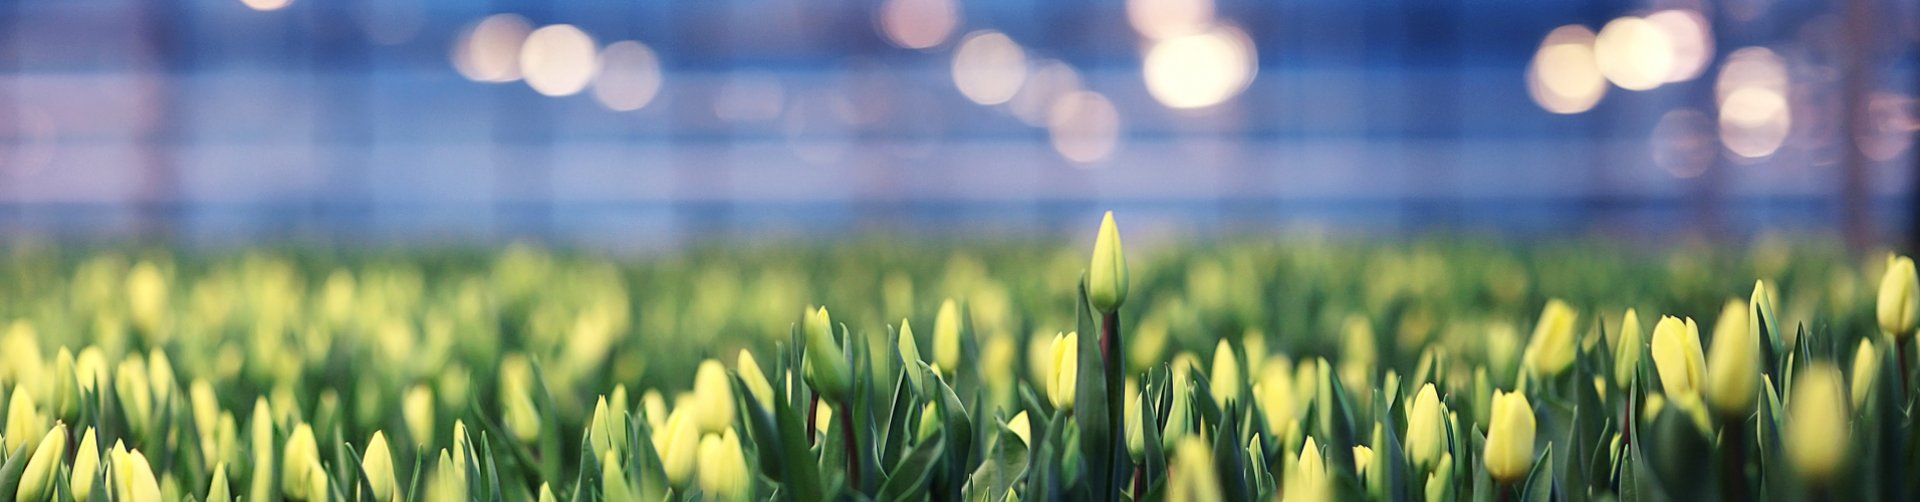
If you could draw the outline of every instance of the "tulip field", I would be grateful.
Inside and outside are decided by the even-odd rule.
[[[1912,260],[1898,254],[1762,236],[1746,243],[1640,247],[1601,240],[1519,244],[1475,239],[1364,241],[1301,235],[1188,244],[1142,240],[1126,251],[1113,214],[1070,241],[852,241],[702,246],[666,253],[616,258],[520,244],[496,249],[350,250],[3,247],[0,259],[0,501],[193,501],[1130,500],[1634,501],[1749,500],[1912,500],[1920,497],[1920,438],[1913,430],[1915,332],[1920,320],[1920,283]]]

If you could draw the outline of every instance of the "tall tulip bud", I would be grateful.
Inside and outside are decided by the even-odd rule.
[[[1056,335],[1050,348],[1052,368],[1048,373],[1047,394],[1056,408],[1069,412],[1073,409],[1077,392],[1079,341],[1077,332]]]
[[[770,382],[750,351],[743,349],[737,354],[736,365],[736,370],[751,396],[762,408],[769,410],[773,408],[775,395]]]
[[[701,363],[696,371],[694,384],[695,416],[699,431],[703,433],[717,433],[732,426],[734,422],[736,405],[733,395],[731,381],[724,367],[719,361],[710,359]]]
[[[961,355],[962,320],[960,310],[956,301],[951,298],[944,300],[936,314],[933,336],[933,348],[934,364],[947,368],[959,368]]]
[[[1699,392],[1705,377],[1705,366],[1697,325],[1690,318],[1683,321],[1671,316],[1663,316],[1654,329],[1651,352],[1654,363],[1665,393],[1669,395],[1691,395]]]
[[[707,436],[701,440],[698,449],[698,483],[704,495],[713,500],[746,500],[750,497],[751,478],[738,437],[731,428],[719,434]]]
[[[1855,409],[1864,408],[1879,371],[1880,358],[1870,338],[1863,338],[1857,348],[1853,364],[1853,374],[1850,392],[1853,405]]]
[[[1730,300],[1726,305],[1716,326],[1705,390],[1705,396],[1713,411],[1724,419],[1738,420],[1751,413],[1757,400],[1757,387],[1759,379],[1759,341],[1753,337],[1756,333],[1749,325],[1747,307],[1737,300]]]
[[[676,409],[670,414],[664,429],[654,430],[652,442],[662,463],[663,470],[670,484],[677,489],[685,489],[692,478],[697,453],[699,436],[696,424],[692,424],[688,413],[682,409]]]
[[[422,384],[410,388],[403,398],[402,404],[403,416],[407,431],[415,445],[426,445],[434,443],[435,413],[435,402],[432,388]]]
[[[1553,299],[1546,303],[1523,357],[1524,363],[1536,373],[1543,376],[1558,375],[1572,364],[1576,352],[1575,325],[1579,314],[1564,301]]]
[[[78,450],[75,454],[71,474],[71,492],[74,496],[74,500],[90,500],[96,479],[99,474],[100,458],[100,452],[93,428],[89,427],[83,434]]]
[[[1407,416],[1406,448],[1409,459],[1422,470],[1432,470],[1439,462],[1441,457],[1447,451],[1446,412],[1433,385],[1430,383],[1423,386],[1416,396]]]
[[[75,360],[70,350],[62,346],[56,353],[51,392],[49,396],[49,412],[59,419],[73,421],[78,419],[83,398],[80,394]]]
[[[12,453],[37,443],[39,436],[43,431],[42,421],[33,399],[22,386],[15,386],[12,392],[8,407],[4,444],[7,452]]]
[[[250,447],[253,453],[253,460],[250,490],[247,500],[267,500],[271,498],[273,489],[272,483],[275,457],[274,424],[270,405],[266,397],[258,397],[254,406],[250,426]]]
[[[1216,470],[1212,448],[1203,440],[1197,437],[1188,437],[1179,442],[1170,460],[1171,464],[1167,488],[1169,501],[1210,501],[1223,500],[1223,493]]]
[[[116,444],[111,455],[111,485],[115,500],[126,502],[161,502],[162,496],[159,485],[144,454],[136,450],[126,450],[122,444]]]
[[[370,439],[363,457],[363,472],[369,477],[368,482],[372,489],[374,500],[380,502],[394,502],[398,495],[396,490],[397,482],[392,457],[387,440],[382,432],[376,431]]]
[[[30,457],[20,477],[15,501],[34,502],[50,499],[56,490],[58,471],[64,461],[67,437],[65,424],[56,424],[43,437],[39,445]]]
[[[1125,302],[1128,292],[1129,276],[1120,237],[1111,211],[1107,211],[1103,217],[1096,240],[1087,278],[1089,300],[1098,311],[1111,314]]]
[[[1484,448],[1485,467],[1490,475],[1501,482],[1510,484],[1515,483],[1526,477],[1534,462],[1534,445],[1536,429],[1536,421],[1528,399],[1523,394],[1496,391],[1493,397],[1493,413]]]
[[[1782,338],[1778,325],[1778,319],[1775,314],[1774,303],[1775,288],[1763,280],[1757,280],[1748,302],[1748,321],[1749,329],[1755,331],[1752,338],[1775,347],[1780,347]],[[1764,331],[1764,338],[1759,334]]]
[[[1128,392],[1124,411],[1126,415],[1124,420],[1128,453],[1135,462],[1144,465],[1145,444],[1143,424],[1142,395],[1139,391]]]
[[[1619,388],[1626,389],[1630,387],[1633,379],[1638,371],[1645,343],[1636,311],[1630,308],[1624,315],[1619,334],[1619,341],[1615,349],[1614,381]]]
[[[1235,403],[1239,398],[1241,388],[1244,382],[1241,374],[1239,362],[1235,353],[1227,340],[1223,339],[1217,343],[1214,355],[1212,370],[1209,375],[1212,395],[1223,404]]]
[[[824,306],[814,310],[809,310],[803,319],[806,349],[805,360],[807,375],[814,388],[832,400],[837,401],[846,396],[850,385],[850,369],[839,343],[835,338],[833,324],[829,313]]]
[[[1785,434],[1785,447],[1790,465],[1803,478],[1816,484],[1829,483],[1845,462],[1849,443],[1849,427],[1839,372],[1828,363],[1816,362],[1804,368],[1794,379]]]
[[[612,452],[616,458],[624,458],[624,450],[626,433],[625,429],[615,428],[611,416],[613,412],[609,409],[606,398],[602,396],[597,399],[589,425],[588,435],[590,447],[595,457],[605,457]]]
[[[1920,319],[1920,276],[1917,276],[1914,262],[1909,256],[1894,256],[1890,258],[1880,284],[1877,305],[1877,317],[1882,330],[1897,339],[1904,339],[1914,334],[1916,321]]]
[[[1449,496],[1453,490],[1453,457],[1450,453],[1443,455],[1436,467],[1427,477],[1424,486],[1424,492],[1426,500],[1436,502],[1450,500]]]
[[[1285,480],[1285,500],[1331,500],[1330,488],[1325,462],[1315,438],[1309,436],[1305,439],[1300,452]]]
[[[500,399],[504,414],[504,424],[514,437],[524,443],[531,443],[537,439],[542,429],[541,418],[534,404],[533,395],[535,383],[531,364],[523,355],[513,354],[503,359],[500,364]]]
[[[217,464],[213,472],[207,493],[206,502],[231,502],[232,499],[227,472],[227,468],[226,463],[222,462]]]
[[[313,472],[310,464],[318,462],[318,449],[314,434],[310,425],[303,423],[296,426],[287,439],[282,459],[282,491],[288,498],[304,498],[312,488],[308,478]]]

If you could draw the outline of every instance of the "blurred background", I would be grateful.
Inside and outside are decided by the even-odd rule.
[[[148,238],[199,245],[295,240],[480,244],[529,238],[599,248],[650,249],[709,239],[803,238],[882,232],[951,236],[1026,236],[1091,230],[1099,210],[1116,210],[1133,233],[1187,237],[1281,230],[1383,236],[1452,232],[1544,237],[1599,235],[1623,240],[1740,239],[1776,231],[1844,239],[1859,246],[1915,237],[1916,134],[1920,132],[1920,3],[1908,0],[1552,1],[1120,0],[619,0],[16,0],[0,3],[0,236],[110,242]]]

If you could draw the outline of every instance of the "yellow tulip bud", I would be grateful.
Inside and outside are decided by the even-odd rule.
[[[1741,419],[1752,412],[1757,401],[1757,388],[1759,377],[1759,340],[1754,338],[1755,332],[1751,327],[1747,305],[1738,300],[1728,300],[1716,325],[1704,392],[1715,413],[1728,420]]]
[[[1452,492],[1452,482],[1453,476],[1452,469],[1454,461],[1450,453],[1442,456],[1435,469],[1427,476],[1424,486],[1424,492],[1427,500],[1436,502],[1450,500],[1449,496]]]
[[[1243,383],[1243,378],[1240,373],[1240,366],[1236,355],[1227,340],[1223,339],[1217,343],[1214,355],[1212,370],[1209,375],[1212,395],[1224,405],[1236,402],[1239,398],[1240,390]]]
[[[749,350],[743,349],[738,354],[736,360],[737,371],[751,396],[763,409],[772,410],[775,396],[771,384]]]
[[[118,398],[121,412],[128,422],[131,435],[136,438],[146,437],[146,429],[151,418],[154,405],[154,397],[147,368],[144,361],[135,355],[125,359],[117,366],[115,376],[115,391]]]
[[[1644,341],[1637,315],[1634,309],[1628,309],[1624,316],[1619,334],[1619,342],[1615,349],[1616,361],[1614,371],[1615,383],[1622,389],[1628,388],[1638,370],[1642,353],[1644,349]]]
[[[373,493],[373,500],[381,502],[392,502],[397,500],[398,494],[396,490],[397,482],[392,457],[387,440],[382,432],[376,431],[371,438],[363,455],[363,472],[369,477],[368,481]]]
[[[327,473],[318,459],[307,461],[305,480],[307,484],[305,499],[310,502],[318,502],[331,500],[329,496],[330,486]]]
[[[1107,211],[1103,217],[1097,236],[1087,277],[1088,297],[1093,306],[1099,311],[1105,313],[1112,313],[1122,305],[1127,297],[1129,280],[1127,267],[1120,237],[1111,211]]]
[[[403,397],[402,403],[403,417],[409,436],[415,445],[425,445],[434,443],[435,413],[435,402],[432,388],[420,383],[410,388]]]
[[[624,453],[619,449],[625,445],[626,431],[619,429],[615,429],[605,397],[603,396],[597,399],[589,425],[588,434],[590,447],[595,457],[605,457],[610,453],[614,453],[615,458],[623,458]]]
[[[539,490],[537,498],[537,502],[557,502],[557,498],[549,484],[543,482]]]
[[[1795,375],[1785,431],[1785,446],[1789,463],[1800,476],[1814,484],[1823,484],[1831,481],[1845,463],[1849,443],[1849,420],[1845,409],[1839,372],[1828,363],[1814,361]]]
[[[116,444],[112,456],[113,491],[118,501],[133,502],[161,502],[162,495],[157,481],[145,456],[137,450],[126,450],[123,445]]]
[[[638,494],[632,487],[625,473],[625,468],[621,460],[610,452],[601,457],[602,467],[602,492],[603,498],[611,502],[628,502],[640,500]]]
[[[148,380],[153,396],[154,401],[163,412],[171,401],[173,392],[177,385],[173,368],[167,355],[161,351],[156,349],[149,352],[147,367],[149,373]]]
[[[1276,433],[1284,432],[1284,427],[1288,422],[1298,418],[1298,411],[1300,407],[1295,401],[1296,386],[1294,381],[1293,368],[1283,358],[1265,366],[1261,371],[1254,395],[1264,415],[1268,429]]]
[[[74,358],[70,350],[62,346],[56,354],[49,399],[49,412],[60,419],[70,421],[78,419],[83,399],[79,390]]]
[[[1173,454],[1167,488],[1167,501],[1215,501],[1224,499],[1213,459],[1212,448],[1203,440],[1197,437],[1188,437],[1179,442]]]
[[[1570,366],[1574,359],[1576,348],[1575,332],[1578,313],[1570,305],[1558,299],[1551,299],[1545,305],[1523,357],[1524,364],[1538,374],[1544,376],[1556,376]]]
[[[1191,404],[1189,403],[1193,385],[1190,374],[1193,364],[1191,355],[1183,354],[1175,357],[1172,367],[1171,389],[1173,393],[1171,406],[1166,419],[1161,437],[1163,450],[1170,450],[1178,444],[1178,440],[1188,434],[1191,428]]]
[[[206,502],[231,502],[232,500],[229,484],[226,464],[223,462],[216,465],[207,491]]]
[[[717,435],[708,435],[700,441],[698,449],[698,462],[700,466],[698,480],[701,491],[711,500],[745,500],[749,498],[751,487],[751,476],[738,438],[731,428]]]
[[[271,408],[267,399],[261,397],[256,399],[250,424],[250,447],[254,455],[253,460],[250,491],[247,500],[270,500],[273,496],[272,476],[267,473],[273,472],[275,458],[274,425]]]
[[[1310,501],[1331,500],[1330,488],[1325,463],[1316,440],[1312,437],[1307,437],[1298,456],[1285,480],[1285,500],[1303,500]]]
[[[1008,421],[1007,427],[1018,436],[1023,443],[1030,444],[1031,430],[1031,424],[1030,419],[1025,411],[1021,411]]]
[[[949,297],[941,305],[936,315],[933,336],[934,364],[948,368],[960,368],[962,319],[957,302]]]
[[[296,426],[287,439],[282,460],[282,491],[288,498],[302,498],[312,489],[308,477],[313,471],[310,464],[317,463],[319,458],[316,440],[310,425],[303,423]]]
[[[1342,356],[1338,367],[1340,382],[1348,389],[1364,389],[1372,387],[1372,378],[1377,368],[1377,343],[1371,323],[1364,316],[1352,315],[1346,319],[1343,328],[1343,336]]]
[[[78,386],[82,389],[91,392],[96,391],[100,383],[108,378],[107,364],[103,350],[96,346],[89,346],[80,350],[75,362],[75,369]]]
[[[677,489],[684,489],[692,479],[697,454],[699,435],[696,424],[690,423],[695,419],[688,417],[689,413],[677,408],[670,414],[664,429],[655,430],[652,441],[670,484]]]
[[[18,487],[15,500],[31,502],[49,499],[56,490],[58,472],[65,459],[66,431],[64,424],[56,424],[44,436],[28,461],[18,481]]]
[[[1124,409],[1127,447],[1129,454],[1136,463],[1144,463],[1145,445],[1143,424],[1142,396],[1139,391],[1129,390],[1126,394],[1126,401]],[[1130,389],[1133,384],[1129,383]]]
[[[816,310],[808,311],[804,321],[806,351],[805,356],[806,374],[814,388],[832,401],[839,401],[848,394],[850,383],[850,368],[836,338],[830,315],[824,306]]]
[[[1015,379],[1016,359],[1018,352],[1012,336],[993,336],[987,338],[981,348],[979,358],[980,362],[979,366],[983,371],[981,377],[983,382],[994,392],[1004,392],[1010,397]],[[918,373],[908,373],[913,376]]]
[[[158,267],[150,261],[142,261],[130,271],[126,281],[129,314],[135,326],[153,342],[165,341],[167,315],[169,311],[166,279]]]
[[[1879,371],[1880,358],[1870,338],[1863,338],[1858,346],[1853,363],[1853,370],[1851,386],[1851,399],[1855,409],[1864,408]]]
[[[1880,327],[1883,331],[1896,339],[1902,339],[1914,335],[1916,319],[1920,319],[1920,277],[1916,276],[1915,264],[1910,257],[1902,256],[1891,256],[1879,286],[1877,306],[1877,316]]]
[[[716,360],[709,359],[701,363],[696,371],[694,387],[696,424],[701,433],[717,433],[732,426],[734,422],[736,405],[732,391],[731,380],[722,364]]]
[[[1430,383],[1423,386],[1416,396],[1407,416],[1408,423],[1406,435],[1406,454],[1415,466],[1423,470],[1433,469],[1438,463],[1442,455],[1447,454],[1446,412],[1434,386]]]
[[[504,413],[504,425],[513,436],[524,443],[531,443],[538,439],[542,427],[541,418],[534,403],[533,394],[535,384],[531,364],[523,355],[513,354],[504,358],[500,364],[500,400]]]
[[[1363,445],[1356,445],[1351,448],[1355,471],[1358,477],[1364,481],[1368,479],[1369,468],[1373,462],[1374,451],[1370,447]]]
[[[452,459],[447,449],[442,448],[440,452],[436,468],[428,488],[427,499],[431,502],[459,502],[468,500],[467,493],[468,482],[463,474],[464,468],[459,466]]]
[[[10,453],[20,452],[24,448],[37,444],[44,427],[41,417],[38,413],[33,399],[22,386],[15,386],[9,402],[5,432],[5,450]]]
[[[642,408],[650,428],[656,431],[665,428],[667,419],[669,415],[667,407],[663,397],[657,390],[649,389],[642,397]]]
[[[923,442],[932,438],[935,433],[939,432],[941,421],[936,401],[929,401],[922,406],[916,430],[915,437],[916,442]]]
[[[71,492],[76,500],[90,500],[96,479],[99,474],[100,452],[93,428],[89,427],[84,433],[78,449],[75,454],[71,474]]]
[[[1484,448],[1485,467],[1491,476],[1504,483],[1515,483],[1525,478],[1533,464],[1536,421],[1528,399],[1523,394],[1495,391],[1493,398],[1493,413]]]
[[[1051,356],[1052,366],[1047,383],[1047,394],[1056,408],[1070,412],[1074,407],[1077,388],[1079,341],[1077,332],[1056,335],[1051,346]]]
[[[1691,395],[1699,392],[1705,374],[1704,363],[1697,326],[1691,318],[1684,320],[1670,316],[1664,316],[1655,327],[1652,343],[1652,357],[1665,393],[1672,395]]]
[[[221,412],[217,394],[212,385],[203,379],[196,379],[190,384],[188,398],[193,420],[196,428],[203,436],[203,444],[212,444],[209,440],[214,432]]]

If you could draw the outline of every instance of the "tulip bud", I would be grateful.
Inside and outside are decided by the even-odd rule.
[[[1523,357],[1525,365],[1541,376],[1556,376],[1569,367],[1573,361],[1576,350],[1575,332],[1578,313],[1564,301],[1552,299],[1545,305]]]
[[[609,452],[601,457],[602,467],[602,494],[604,499],[611,501],[630,501],[639,500],[638,494],[631,486],[626,476],[621,460]]]
[[[90,500],[95,482],[99,474],[100,452],[93,428],[89,427],[84,433],[78,450],[75,454],[70,476],[71,480],[71,492],[74,496],[74,500]]]
[[[116,444],[112,453],[112,467],[114,500],[125,502],[160,502],[162,498],[161,491],[147,459],[142,453],[136,450],[129,451],[120,444]]]
[[[149,373],[148,378],[154,401],[163,413],[170,404],[173,392],[177,385],[173,368],[167,355],[161,351],[156,349],[149,352],[147,367]]]
[[[1492,477],[1504,483],[1513,484],[1525,478],[1533,463],[1536,423],[1531,405],[1525,395],[1518,393],[1506,393],[1497,390],[1493,397],[1493,414],[1484,448],[1485,466]]]
[[[697,453],[699,436],[696,424],[690,423],[694,420],[683,409],[677,409],[672,412],[667,420],[665,429],[654,430],[652,441],[669,482],[676,489],[685,489],[692,477]]]
[[[1774,287],[1763,280],[1757,280],[1749,299],[1748,323],[1749,329],[1755,331],[1752,338],[1776,348],[1781,346],[1781,333],[1778,327],[1778,320],[1774,313]],[[1766,336],[1760,335],[1763,330]]]
[[[1909,256],[1891,256],[1881,281],[1878,293],[1877,316],[1881,330],[1898,340],[1914,335],[1916,319],[1920,319],[1920,277],[1916,276],[1915,264]]]
[[[1368,476],[1369,468],[1373,462],[1374,452],[1370,447],[1363,445],[1354,445],[1351,449],[1356,475],[1364,482],[1370,481]]]
[[[272,484],[275,457],[274,426],[271,407],[263,396],[256,399],[250,424],[250,447],[254,455],[253,460],[250,491],[247,500],[269,500],[272,496]]]
[[[500,400],[504,413],[504,424],[514,437],[524,443],[531,443],[538,439],[542,426],[541,419],[533,400],[534,380],[531,365],[524,356],[517,354],[506,356],[500,363]]]
[[[1453,472],[1452,474],[1453,457],[1450,453],[1442,456],[1436,468],[1427,476],[1424,486],[1424,492],[1427,501],[1436,502],[1451,500]]]
[[[962,321],[957,302],[949,297],[941,305],[936,315],[933,336],[934,364],[948,368],[958,368],[960,364],[961,352]]]
[[[915,434],[915,442],[921,442],[927,441],[940,431],[941,420],[936,401],[929,401],[922,406]]]
[[[708,435],[701,440],[698,449],[699,487],[707,498],[717,500],[748,500],[751,488],[751,478],[738,437],[731,428],[717,435]]]
[[[412,386],[404,395],[402,404],[403,418],[409,435],[413,443],[417,445],[425,445],[434,443],[435,409],[435,403],[432,389],[425,384]]]
[[[1331,495],[1325,462],[1314,437],[1307,437],[1295,462],[1292,470],[1288,472],[1285,481],[1285,500],[1331,500]]]
[[[61,347],[56,354],[51,392],[49,396],[49,411],[62,420],[73,421],[78,419],[83,399],[79,391],[78,378],[73,355],[66,347]]]
[[[1129,277],[1121,242],[1111,211],[1107,211],[1103,217],[1097,237],[1087,277],[1088,298],[1097,311],[1111,314],[1123,304],[1127,297]]]
[[[1644,340],[1635,309],[1628,309],[1622,321],[1619,337],[1619,342],[1616,348],[1616,355],[1614,371],[1615,383],[1622,389],[1627,389],[1631,385],[1633,378],[1637,372],[1644,347]]]
[[[1697,325],[1690,318],[1684,321],[1671,316],[1664,316],[1655,327],[1652,343],[1652,356],[1665,393],[1671,395],[1691,395],[1699,392],[1705,372]]]
[[[549,484],[543,482],[540,488],[537,498],[537,502],[557,502],[557,498]]]
[[[806,347],[805,360],[807,377],[816,390],[834,402],[846,396],[850,385],[850,372],[849,365],[836,339],[830,315],[825,306],[815,310],[808,311],[803,321]]]
[[[296,426],[287,439],[282,460],[282,491],[289,498],[301,498],[312,488],[307,477],[312,471],[309,464],[318,462],[318,447],[310,424],[303,423]]]
[[[96,346],[89,346],[80,350],[75,360],[75,369],[78,386],[85,391],[93,392],[97,390],[100,383],[108,378],[107,367],[104,351]]]
[[[1870,338],[1863,338],[1857,348],[1854,360],[1851,387],[1851,400],[1855,409],[1864,408],[1879,371],[1880,358]]]
[[[731,381],[724,367],[719,361],[710,359],[701,363],[696,371],[694,387],[696,423],[701,434],[717,433],[732,426],[734,422],[736,404],[733,396]]]
[[[1205,441],[1195,437],[1189,437],[1179,442],[1175,449],[1171,462],[1167,490],[1167,501],[1215,501],[1224,499],[1213,459],[1212,449]]]
[[[396,491],[397,479],[394,470],[393,462],[387,440],[382,432],[376,431],[370,440],[363,456],[363,470],[368,477],[368,483],[372,488],[373,500],[380,502],[394,502],[399,495]]]
[[[774,391],[769,381],[753,356],[748,350],[742,349],[738,354],[736,362],[736,370],[752,397],[763,409],[772,410],[774,405]],[[914,375],[910,371],[908,375]]]
[[[1214,355],[1212,370],[1209,376],[1212,395],[1224,405],[1236,402],[1239,398],[1240,390],[1243,382],[1237,357],[1227,340],[1223,339],[1217,343]]]
[[[226,465],[223,461],[215,467],[208,490],[206,498],[206,502],[232,502],[229,484]]]
[[[1068,412],[1073,410],[1077,393],[1077,386],[1079,343],[1077,332],[1056,335],[1050,349],[1052,365],[1047,382],[1047,394],[1056,408]]]
[[[1423,470],[1433,469],[1447,449],[1446,419],[1444,406],[1440,401],[1434,386],[1428,383],[1418,392],[1407,416],[1406,453],[1415,466]]]
[[[318,502],[329,501],[330,485],[327,473],[317,458],[307,462],[305,480],[307,484],[305,500],[312,502]]]
[[[4,445],[8,453],[20,452],[24,448],[37,443],[44,426],[33,399],[22,386],[15,386],[11,395],[8,408]]]
[[[1295,389],[1291,365],[1282,359],[1276,362],[1270,362],[1260,372],[1259,380],[1254,389],[1254,397],[1263,413],[1268,430],[1277,433],[1282,433],[1287,422],[1297,418],[1297,406],[1294,401]]]
[[[627,434],[628,434],[623,412],[610,408],[605,397],[598,398],[589,425],[588,437],[594,457],[605,457],[611,452],[617,458],[626,458]]]
[[[1162,450],[1171,450],[1177,445],[1179,439],[1186,436],[1191,428],[1191,406],[1189,402],[1193,385],[1190,374],[1192,364],[1191,357],[1183,355],[1175,357],[1172,368],[1173,375],[1171,381],[1173,395],[1170,409],[1166,418],[1162,435]]]
[[[458,502],[468,500],[467,493],[468,482],[465,477],[464,468],[454,461],[447,450],[443,448],[440,452],[438,461],[429,487],[427,499],[431,502]],[[456,430],[464,428],[457,424]]]
[[[62,424],[55,424],[52,429],[45,434],[20,475],[15,500],[29,502],[48,500],[56,490],[58,472],[65,458],[66,436],[66,427]]]
[[[1785,434],[1785,448],[1790,464],[1801,477],[1815,484],[1829,483],[1845,462],[1848,448],[1849,425],[1838,371],[1826,362],[1814,362],[1795,375]]]
[[[1737,300],[1730,300],[1724,307],[1716,326],[1704,394],[1713,410],[1726,420],[1737,420],[1751,413],[1757,400],[1759,341],[1752,336],[1756,333],[1750,328],[1748,309]]]
[[[1022,442],[1031,445],[1031,424],[1030,419],[1026,412],[1021,411],[1008,421],[1007,427],[1019,437]]]

